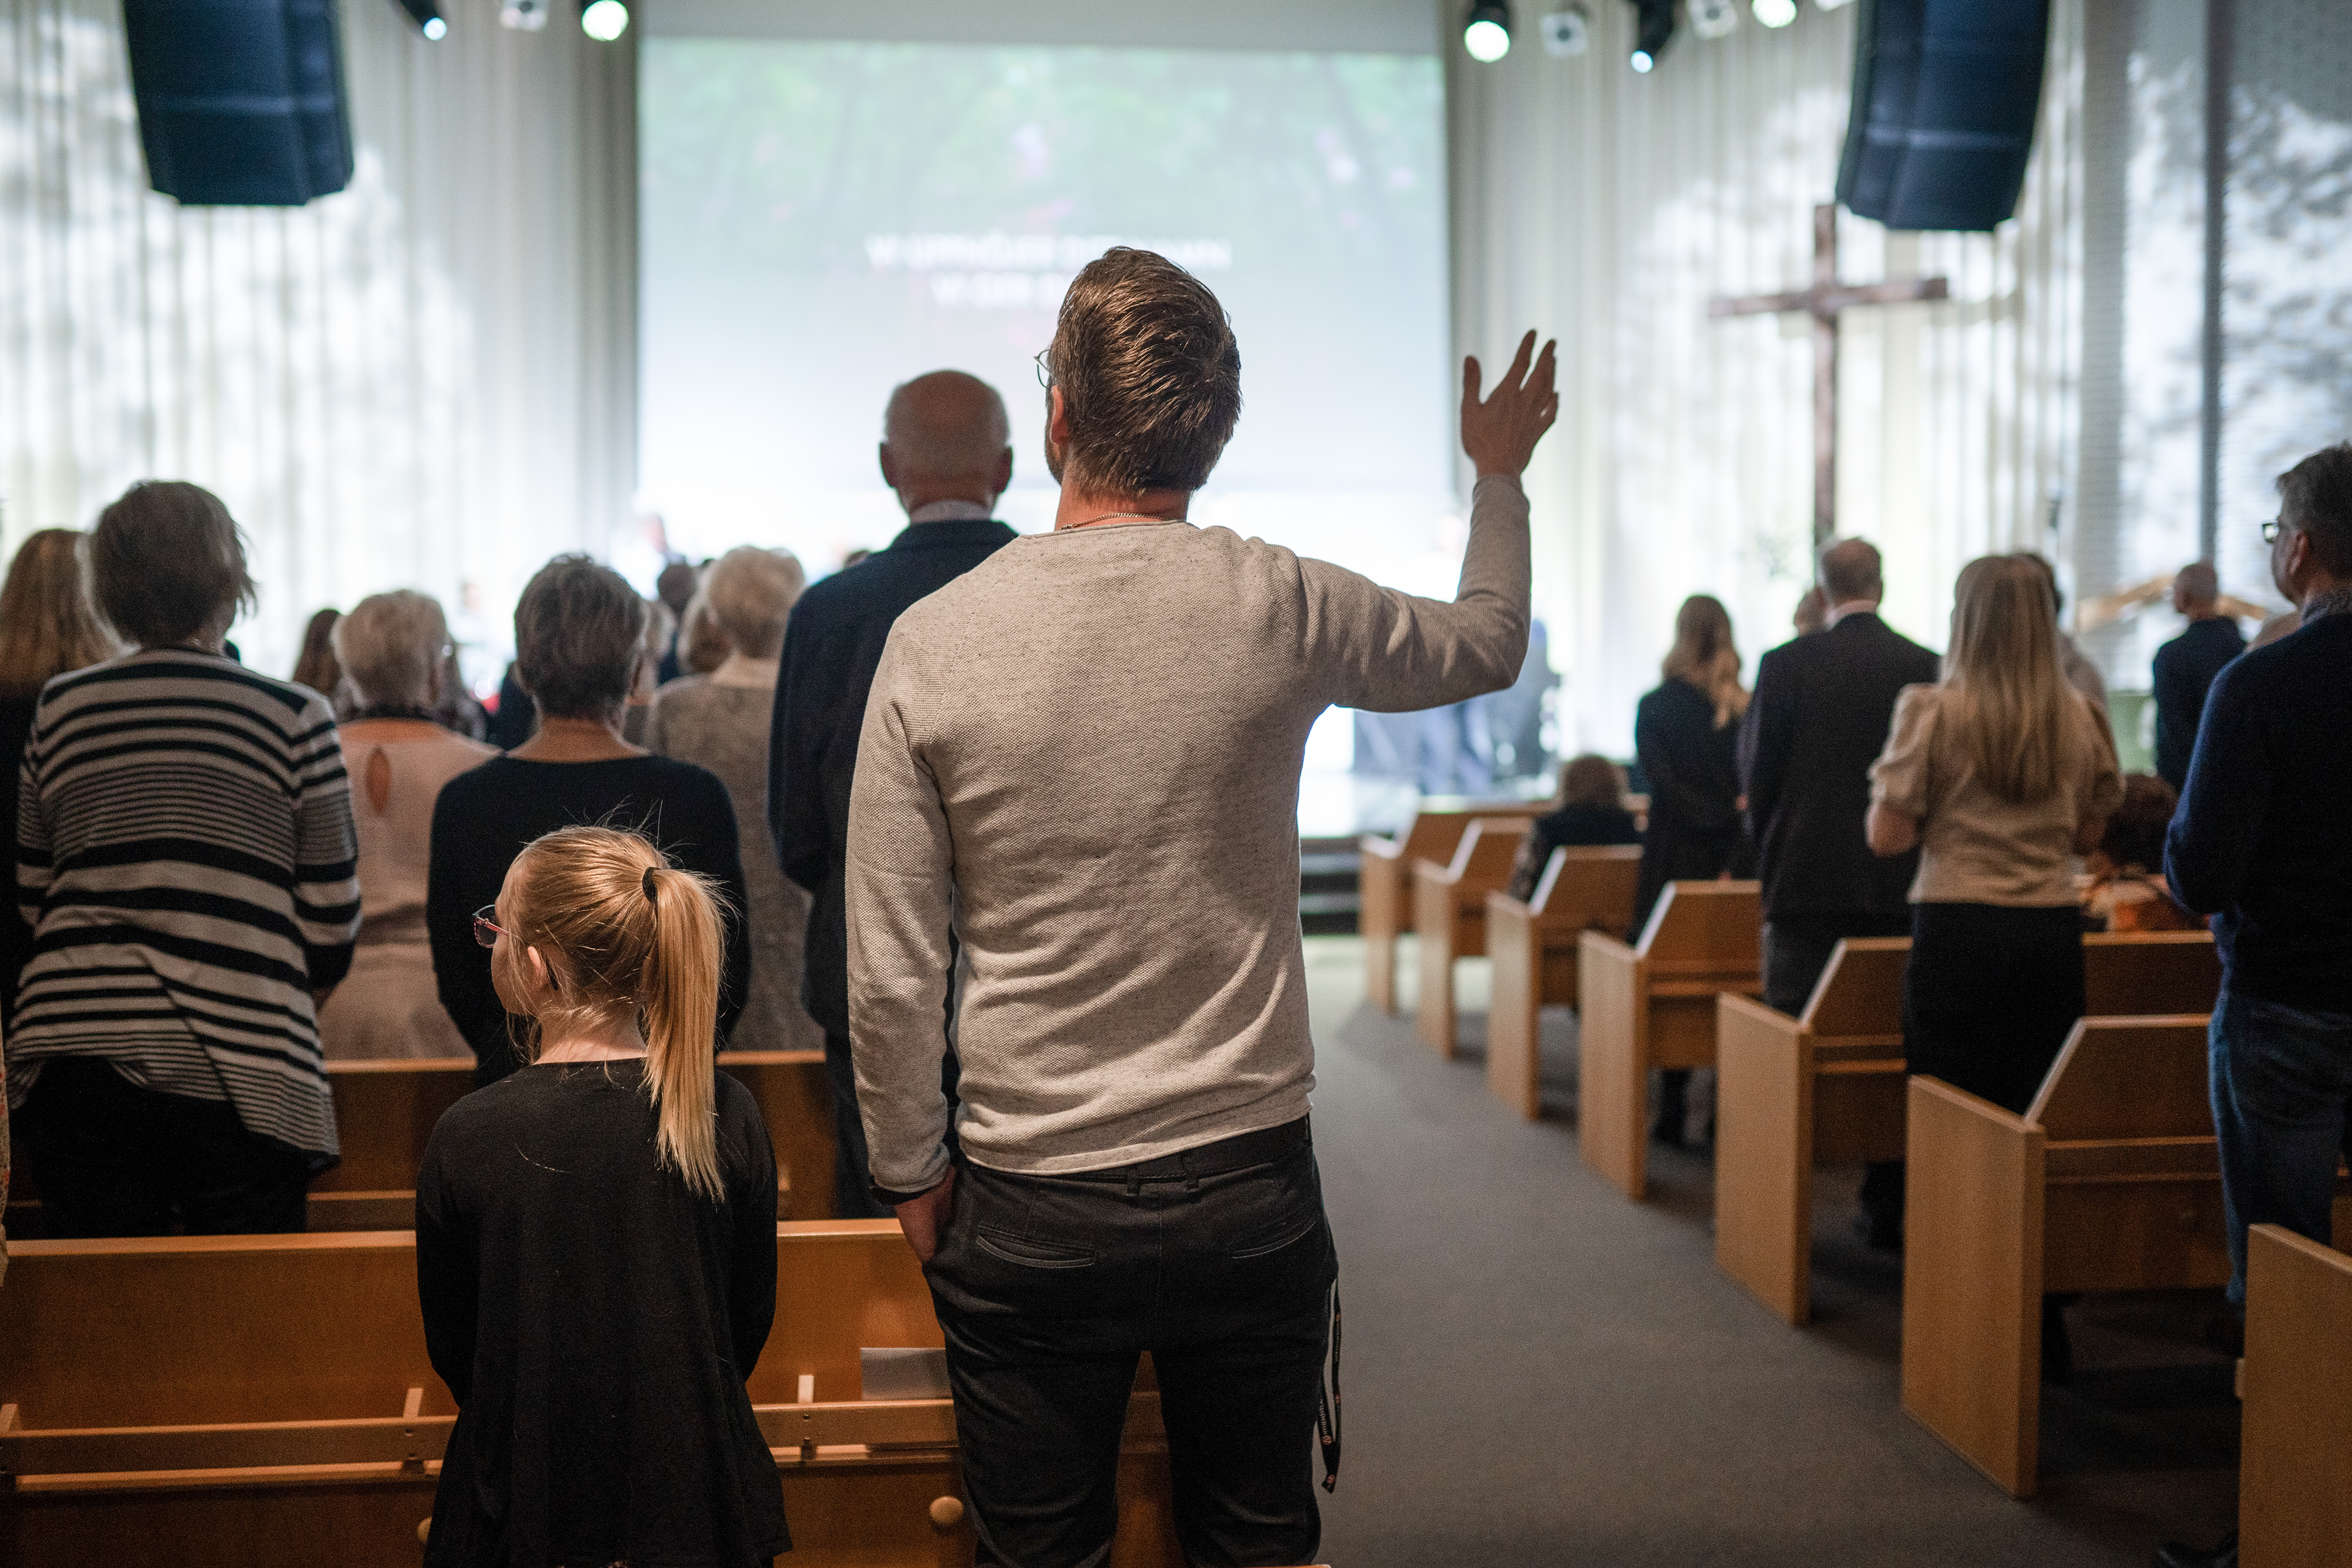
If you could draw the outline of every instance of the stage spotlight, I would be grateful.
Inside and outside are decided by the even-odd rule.
[[[446,36],[448,26],[440,13],[437,0],[394,0],[395,4],[417,24],[424,37],[429,41],[438,41]]]
[[[581,28],[590,38],[604,42],[618,40],[630,26],[630,14],[623,0],[593,0],[581,13]]]
[[[1729,36],[1738,26],[1738,11],[1737,0],[1688,0],[1687,14],[1692,29],[1699,37],[1711,40]]]
[[[1798,14],[1796,0],[1753,0],[1752,11],[1757,22],[1769,28],[1783,28],[1793,23]]]
[[[1465,49],[1474,59],[1483,63],[1494,63],[1507,56],[1511,47],[1509,9],[1499,0],[1482,0],[1472,6],[1465,23],[1463,37]]]
[[[1636,72],[1646,74],[1654,69],[1674,36],[1676,26],[1675,0],[1631,0],[1637,11],[1637,39],[1629,62]]]

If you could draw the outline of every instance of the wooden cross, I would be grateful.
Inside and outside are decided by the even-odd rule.
[[[1943,277],[1895,279],[1870,285],[1843,286],[1838,282],[1836,205],[1825,205],[1814,207],[1814,279],[1809,289],[1761,296],[1716,299],[1709,303],[1709,317],[1720,318],[1768,313],[1804,312],[1811,316],[1814,355],[1813,386],[1815,468],[1813,534],[1816,550],[1834,537],[1839,314],[1846,309],[1858,306],[1948,299],[1948,281]]]

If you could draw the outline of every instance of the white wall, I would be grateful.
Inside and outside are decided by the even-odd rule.
[[[559,549],[608,550],[628,523],[635,457],[635,45],[597,45],[561,24],[533,35],[503,29],[484,0],[451,6],[449,37],[429,45],[391,0],[343,0],[343,47],[359,169],[351,189],[299,210],[184,209],[148,190],[113,0],[0,0],[0,544],[46,526],[87,527],[104,502],[142,476],[191,479],[220,492],[250,535],[263,605],[235,635],[256,668],[284,674],[310,610],[389,586],[424,586],[460,616],[468,596],[484,607],[473,634],[503,643],[512,598],[530,571]]]

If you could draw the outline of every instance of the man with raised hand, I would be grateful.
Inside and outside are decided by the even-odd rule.
[[[967,1489],[983,1563],[1100,1564],[1110,1550],[1118,1436],[1140,1352],[1153,1354],[1171,1446],[1179,1539],[1194,1564],[1312,1563],[1320,1535],[1308,1456],[1338,1270],[1307,1127],[1314,1064],[1298,919],[1297,790],[1307,730],[1327,706],[1417,710],[1507,688],[1519,672],[1528,630],[1528,510],[1517,479],[1557,413],[1554,349],[1528,336],[1501,387],[1482,403],[1476,361],[1466,363],[1461,436],[1478,475],[1459,590],[1451,604],[1412,596],[1278,547],[1186,521],[1240,416],[1240,359],[1229,320],[1208,288],[1158,255],[1121,247],[1085,268],[1070,286],[1048,353],[1047,463],[1063,486],[1055,531],[1019,540],[900,617],[875,680],[856,768],[848,859],[851,1029],[875,1180],[924,1263],[946,1339]],[[958,979],[951,1027],[962,1073],[953,1158],[940,1077],[950,952]]]

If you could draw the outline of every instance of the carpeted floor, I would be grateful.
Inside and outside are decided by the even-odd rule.
[[[1446,1063],[1417,1041],[1409,1016],[1388,1018],[1364,1003],[1356,939],[1312,938],[1307,945],[1319,1064],[1316,1140],[1342,1257],[1346,1462],[1338,1495],[1326,1500],[1325,1560],[1342,1568],[1692,1565],[2146,1564],[2162,1539],[2212,1537],[2234,1517],[2236,1423],[2229,1365],[2198,1340],[2216,1297],[2095,1298],[2074,1309],[2076,1382],[2045,1394],[2042,1495],[2013,1502],[1902,1413],[1897,1401],[1900,1260],[1866,1251],[1845,1230],[1853,1178],[1832,1179],[1816,1226],[1816,1323],[1796,1331],[1769,1316],[1714,1267],[1708,1225],[1713,1175],[1703,1154],[1654,1156],[1652,1201],[1633,1205],[1581,1166],[1575,1147],[1573,1017],[1546,1014],[1547,1117],[1524,1123],[1486,1093],[1475,1016],[1465,1058]],[[1464,965],[1465,1004],[1483,1010],[1483,964]]]

